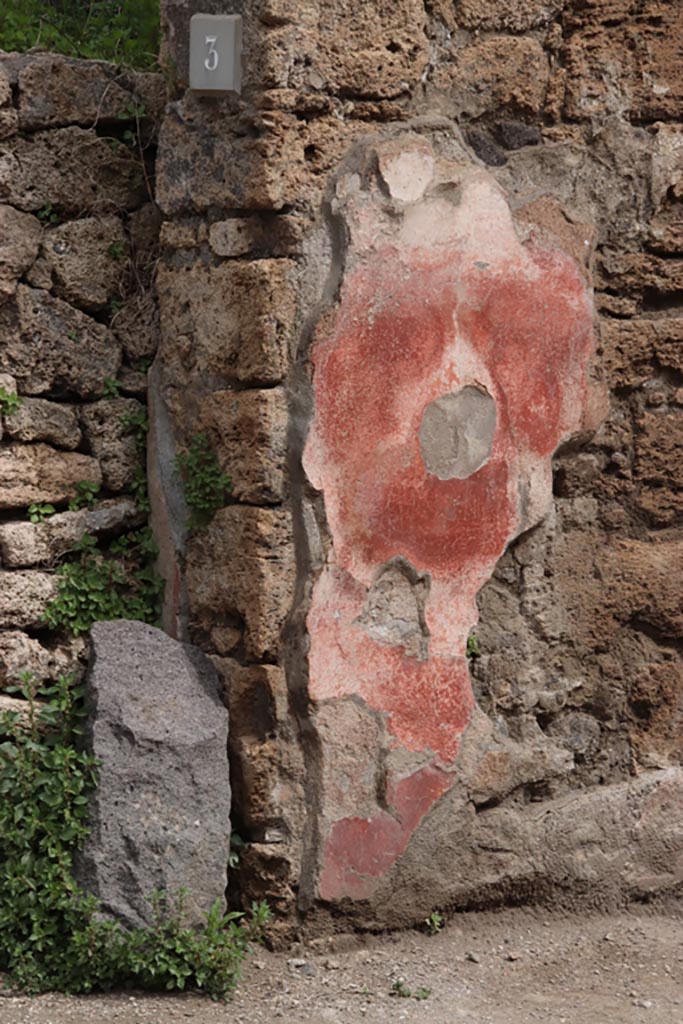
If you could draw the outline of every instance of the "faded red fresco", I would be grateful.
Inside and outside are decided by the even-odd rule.
[[[418,754],[414,769],[397,779],[388,771],[384,809],[334,820],[334,808],[322,809],[328,828],[319,884],[321,898],[363,897],[398,858],[419,821],[450,785],[460,737],[469,723],[473,701],[465,655],[466,636],[476,620],[475,596],[514,535],[542,517],[550,499],[550,456],[562,438],[580,427],[585,395],[585,368],[592,349],[591,307],[577,266],[561,252],[517,241],[507,207],[496,190],[477,181],[454,213],[452,234],[431,245],[428,232],[413,245],[379,244],[345,278],[334,326],[314,343],[314,420],[305,455],[306,473],[323,492],[334,554],[316,583],[309,615],[311,699],[318,702],[354,696],[385,716],[393,747]],[[417,437],[425,407],[434,399],[468,385],[485,388],[497,404],[497,423],[489,460],[469,478],[441,480],[426,471]],[[357,620],[377,570],[397,555],[406,558],[417,571],[431,575],[431,587],[426,607],[429,654],[423,661],[372,637]]]

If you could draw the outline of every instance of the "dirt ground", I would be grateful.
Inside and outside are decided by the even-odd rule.
[[[245,968],[243,980],[232,1002],[220,1005],[193,995],[159,997],[128,993],[75,999],[51,995],[34,998],[0,995],[0,1024],[161,1024],[188,1021],[198,1024],[254,1024],[275,1020],[280,1024],[354,1024],[361,1022],[423,1024],[618,1024],[683,1024],[683,908],[649,914],[640,909],[607,917],[549,916],[547,912],[520,910],[454,916],[436,936],[416,931],[378,937],[341,936],[276,953],[258,949]]]

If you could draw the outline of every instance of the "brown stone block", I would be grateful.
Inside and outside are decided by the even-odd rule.
[[[274,113],[251,122],[218,106],[201,105],[190,95],[187,99],[170,107],[161,128],[156,169],[157,201],[166,215],[171,216],[186,212],[201,212],[210,206],[226,209],[280,209],[284,205],[304,198],[304,146],[301,127],[295,116]]]
[[[219,391],[207,396],[201,407],[201,429],[207,432],[223,469],[229,474],[232,482],[232,495],[236,500],[257,504],[266,504],[282,501],[285,493],[285,473],[287,422],[287,399],[283,388],[254,391]]]
[[[683,637],[683,576],[680,571],[683,561],[683,541],[667,541],[658,543],[651,541],[618,540],[602,551],[597,559],[601,574],[603,599],[611,607],[616,618],[622,621],[634,621],[664,638],[675,639]]]
[[[683,514],[683,408],[663,406],[652,410],[645,410],[637,417],[636,425],[634,478],[638,486],[637,504],[659,526],[670,526],[679,523]]]
[[[76,413],[73,407],[63,404],[39,399],[25,398],[15,414],[5,418],[5,431],[8,437],[21,442],[44,441],[61,448],[72,450],[77,448],[81,439],[81,434]]]
[[[136,101],[126,86],[127,76],[113,66],[102,62],[76,60],[54,54],[35,55],[18,73],[18,89],[19,123],[21,129],[33,130],[73,124],[91,126],[99,122],[116,121],[119,114]]]
[[[256,383],[276,383],[283,380],[289,366],[289,353],[296,317],[296,265],[290,260],[260,260],[252,262],[226,262],[217,267],[207,267],[200,263],[183,267],[160,267],[157,278],[162,330],[161,351],[168,385],[184,389],[189,381],[207,391],[224,386],[232,379]]]
[[[683,318],[667,317],[650,319],[640,318],[629,320],[605,318],[601,320],[600,335],[603,352],[601,363],[606,372],[608,382],[612,387],[632,386],[652,376],[654,359],[663,366],[676,370],[683,370]]]
[[[476,117],[490,111],[500,112],[501,108],[524,113],[538,113],[542,108],[549,79],[548,60],[540,44],[534,38],[501,37],[481,38],[463,47],[452,50],[452,61],[437,67],[433,77],[434,86],[439,90],[447,93],[455,111]]]
[[[471,30],[522,32],[545,26],[555,17],[564,6],[564,0],[458,0],[456,15],[458,26]]]
[[[22,210],[36,212],[49,203],[58,214],[78,215],[118,211],[137,207],[148,198],[146,186],[139,160],[134,152],[123,146],[113,151],[107,140],[96,135],[94,131],[73,126],[17,138],[0,146],[0,202],[6,202]]]
[[[145,418],[145,407],[134,398],[112,398],[85,405],[81,408],[81,421],[84,433],[90,449],[99,461],[104,485],[110,490],[117,492],[129,488],[135,478],[136,472],[143,465],[143,456],[137,431],[141,429],[130,422],[131,418],[139,422]]]
[[[235,505],[218,511],[206,529],[191,536],[187,544],[186,573],[191,625],[208,632],[226,616],[238,615],[245,620],[245,644],[248,657],[256,660],[273,659],[279,650],[281,631],[290,608],[295,580],[295,563],[290,514],[284,509],[265,509]]]
[[[65,501],[75,495],[77,482],[85,480],[100,484],[103,478],[97,459],[79,453],[58,451],[44,444],[27,445],[9,444],[0,449],[0,509],[25,508],[35,502],[48,502],[55,503]]]
[[[659,310],[666,307],[669,300],[674,307],[677,301],[675,293],[683,291],[683,259],[668,259],[649,254],[625,250],[607,249],[602,251],[595,264],[595,277],[596,287],[617,292],[640,295],[645,309]]]
[[[665,3],[649,0],[643,5],[620,3],[613,23],[598,27],[588,19],[589,26],[571,36],[564,53],[567,76],[565,114],[571,118],[581,119],[602,118],[613,114],[626,115],[636,121],[678,119],[683,95],[683,7],[677,3]],[[605,16],[606,5],[600,5],[602,20],[607,23],[611,18]]]
[[[0,331],[3,341],[0,351],[0,369],[12,374],[16,379],[20,393],[39,394],[49,391],[64,391],[91,398],[101,393],[107,378],[116,378],[121,358],[120,349],[112,333],[103,325],[42,290],[19,285],[15,298],[0,307]]]
[[[275,665],[257,665],[243,666],[231,659],[213,658],[223,683],[225,698],[229,708],[231,725],[229,745],[231,754],[233,797],[250,838],[273,841],[300,835],[304,824],[303,760],[289,706],[287,685],[284,670]]]

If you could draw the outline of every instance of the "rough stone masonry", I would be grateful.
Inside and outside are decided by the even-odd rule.
[[[141,457],[120,421],[149,405],[149,493],[166,590],[164,629],[212,657],[229,709],[232,824],[246,842],[232,886],[240,899],[267,898],[287,927],[392,926],[422,919],[433,910],[527,900],[608,903],[680,893],[682,881],[683,393],[683,7],[658,0],[401,0],[391,5],[333,0],[206,0],[201,11],[243,15],[243,88],[240,97],[199,98],[187,90],[187,33],[196,2],[164,0],[166,80],[44,54],[0,56],[0,386],[24,399],[17,413],[3,416],[0,446],[0,686],[28,666],[43,678],[82,669],[88,645],[48,631],[42,615],[55,593],[54,563],[86,532],[109,538],[138,522],[130,491]],[[232,495],[205,531],[190,531],[174,456],[204,431],[233,482]],[[145,166],[116,140],[129,104],[145,105]],[[104,500],[95,510],[67,510],[81,480],[101,483]],[[35,525],[25,515],[32,502],[53,503],[59,513]]]
[[[239,98],[198,98],[185,89],[189,1],[167,0],[163,12],[167,55],[178,74],[160,134],[157,198],[165,217],[158,283],[162,325],[154,401],[179,446],[199,428],[207,431],[234,483],[233,498],[203,535],[184,537],[173,516],[174,496],[159,470],[157,517],[165,542],[168,627],[210,652],[222,676],[231,713],[233,820],[248,843],[240,870],[241,893],[267,897],[284,916],[383,926],[418,920],[436,908],[532,899],[602,903],[679,892],[682,883],[681,448],[683,441],[683,126],[683,9],[677,4],[623,0],[402,0],[395,4],[261,0],[206,3],[202,11],[243,15],[243,89]]]

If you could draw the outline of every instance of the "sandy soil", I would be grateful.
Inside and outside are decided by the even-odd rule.
[[[75,999],[51,995],[34,998],[0,995],[0,1024],[90,1024],[94,1022],[148,1024],[189,1021],[204,1024],[259,1024],[275,1020],[280,1024],[348,1024],[398,1022],[414,1024],[602,1024],[683,1024],[683,908],[650,915],[641,909],[607,917],[556,917],[530,910],[511,910],[498,913],[458,915],[434,936],[415,931],[380,937],[341,936],[276,953],[258,949],[245,968],[242,984],[231,1003],[217,1004],[193,995],[159,997],[128,993]]]

